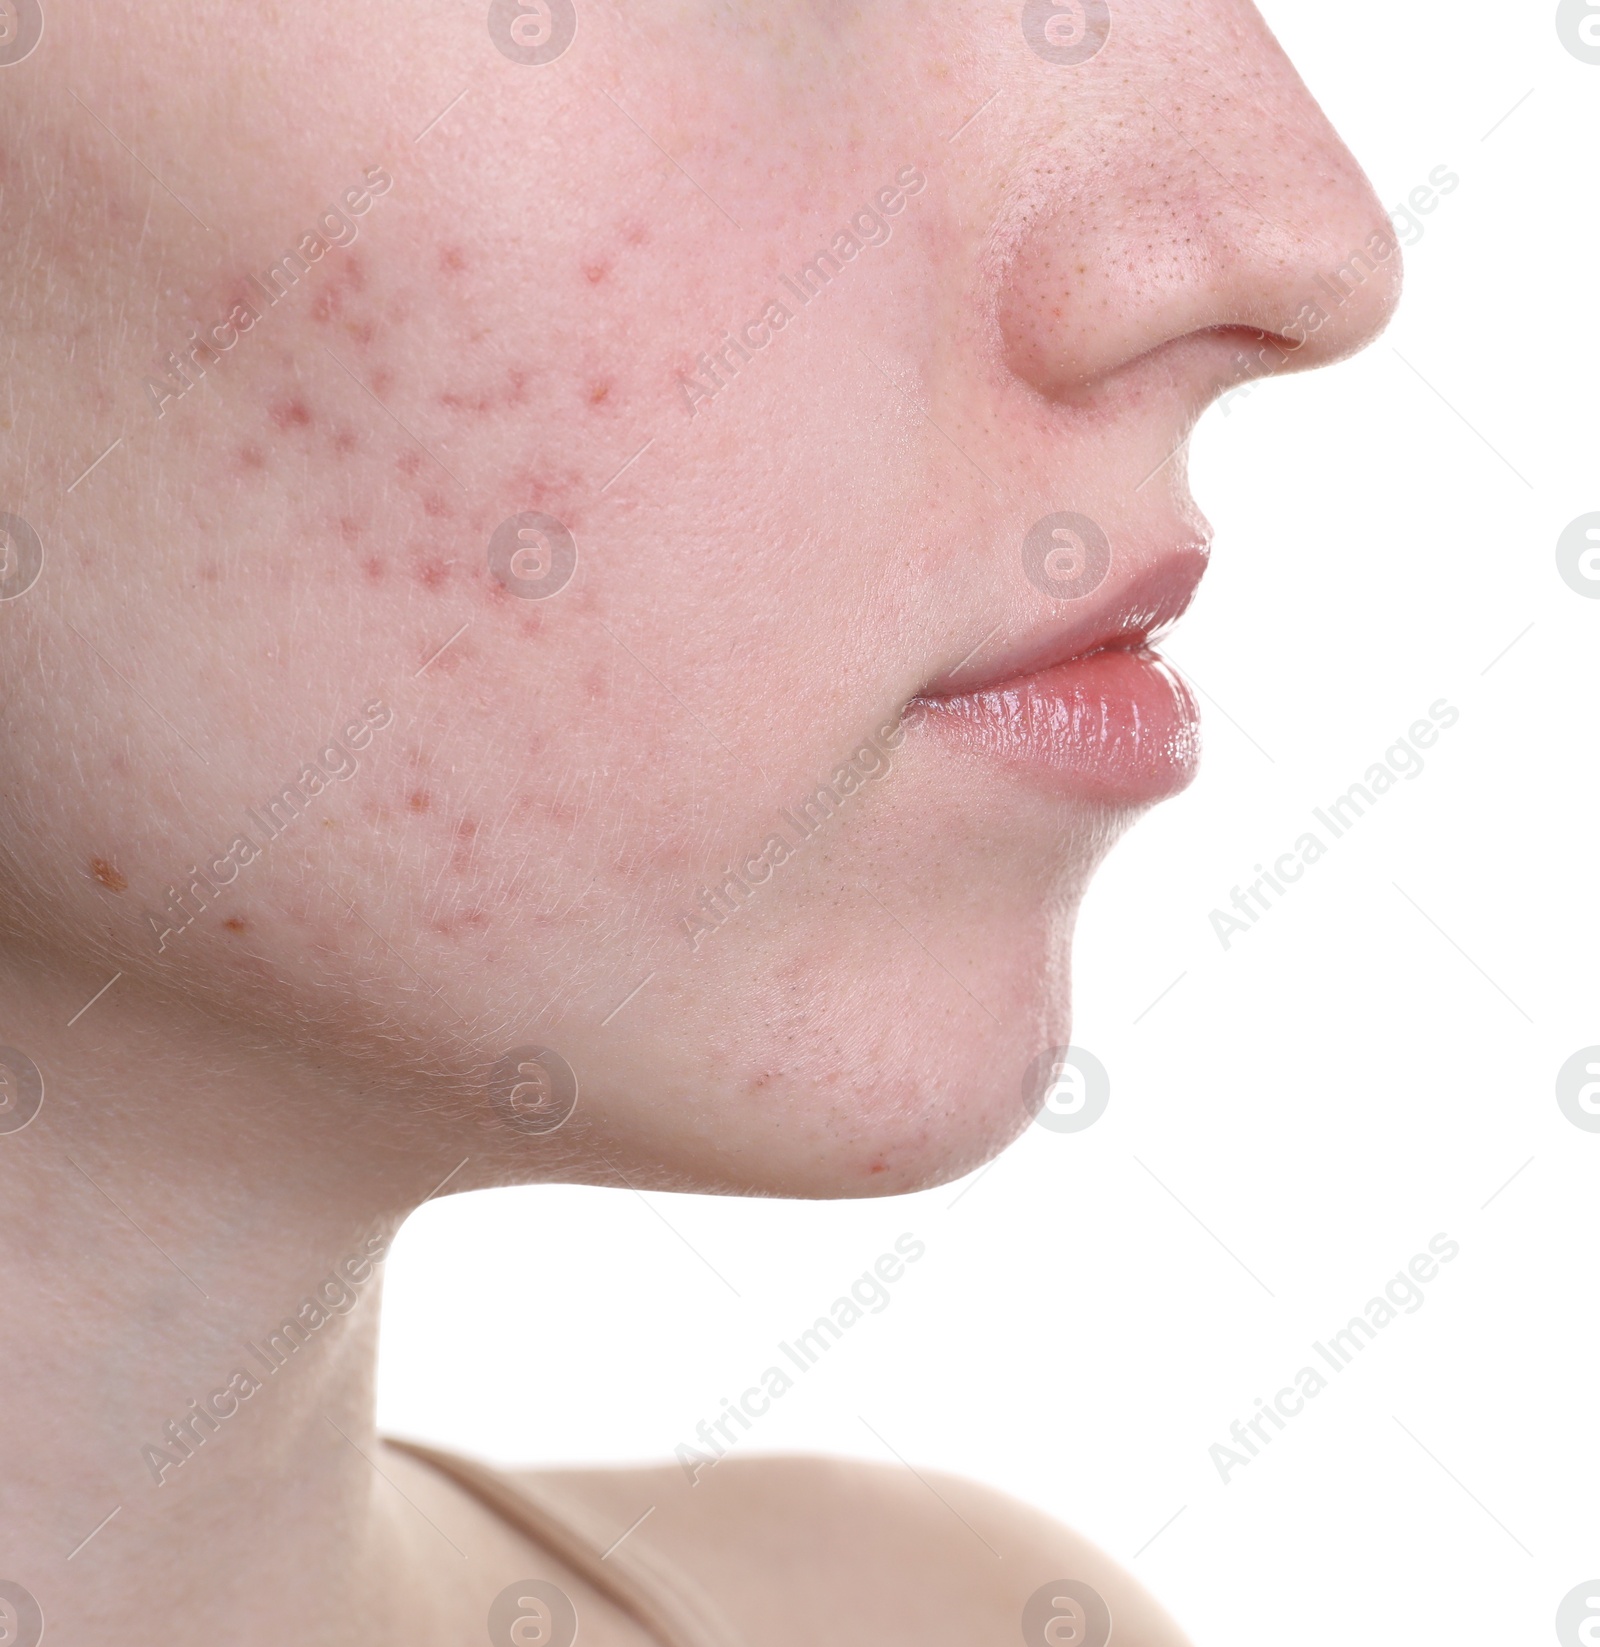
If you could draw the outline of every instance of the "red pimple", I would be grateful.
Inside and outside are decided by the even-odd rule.
[[[313,421],[313,415],[302,399],[296,398],[278,402],[271,409],[272,422],[282,431],[294,427],[308,427]]]

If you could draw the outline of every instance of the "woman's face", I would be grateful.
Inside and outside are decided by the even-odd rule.
[[[1393,306],[1399,264],[1382,210],[1253,9],[1242,0],[1114,0],[1113,6],[805,0],[400,4],[381,8],[49,5],[38,50],[1,72],[8,267],[0,507],[39,535],[43,573],[0,611],[7,943],[163,1012],[183,1002],[321,1083],[314,1102],[359,1102],[375,1128],[463,1129],[492,1170],[797,1194],[897,1192],[969,1169],[1027,1123],[1029,1065],[1069,1037],[1069,935],[1088,874],[1132,816],[1188,779],[1196,742],[1188,697],[1133,649],[1190,596],[1207,544],[1179,448],[1206,403],[1247,375],[1323,362],[1366,342]],[[27,582],[31,540],[10,522],[9,590]],[[551,1048],[577,1076],[578,1106],[558,1132],[563,1064],[527,1048]]]

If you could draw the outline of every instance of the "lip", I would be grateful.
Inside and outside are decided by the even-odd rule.
[[[1148,805],[1182,791],[1196,772],[1200,750],[1200,714],[1192,692],[1149,643],[1187,609],[1206,566],[1206,549],[1195,544],[1169,553],[1109,591],[1106,599],[1070,603],[1082,607],[1024,634],[983,662],[966,661],[939,677],[913,699],[909,712],[968,755],[1026,775],[1060,792],[1128,805]]]

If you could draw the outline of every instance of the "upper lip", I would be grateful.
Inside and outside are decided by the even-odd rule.
[[[1143,649],[1184,612],[1193,598],[1208,561],[1208,547],[1201,539],[1170,549],[1122,579],[1114,575],[1091,596],[1059,605],[1058,615],[1041,623],[1033,617],[998,624],[998,631],[1011,630],[1013,637],[995,647],[996,631],[967,658],[938,677],[917,695],[922,698],[947,698],[992,690],[1094,653],[1112,649]]]

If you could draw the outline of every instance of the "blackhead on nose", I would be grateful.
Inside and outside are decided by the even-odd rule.
[[[1074,399],[1122,367],[1176,340],[1207,333],[1241,360],[1237,378],[1324,364],[1365,347],[1387,324],[1399,296],[1401,254],[1390,223],[1362,172],[1253,8],[1233,0],[1183,6],[1124,5],[1107,48],[1070,85],[1035,76],[1025,169],[1029,202],[1005,269],[998,309],[1005,358],[1013,374],[1050,399]],[[1186,21],[1181,55],[1174,56],[1173,26],[1180,14]]]

